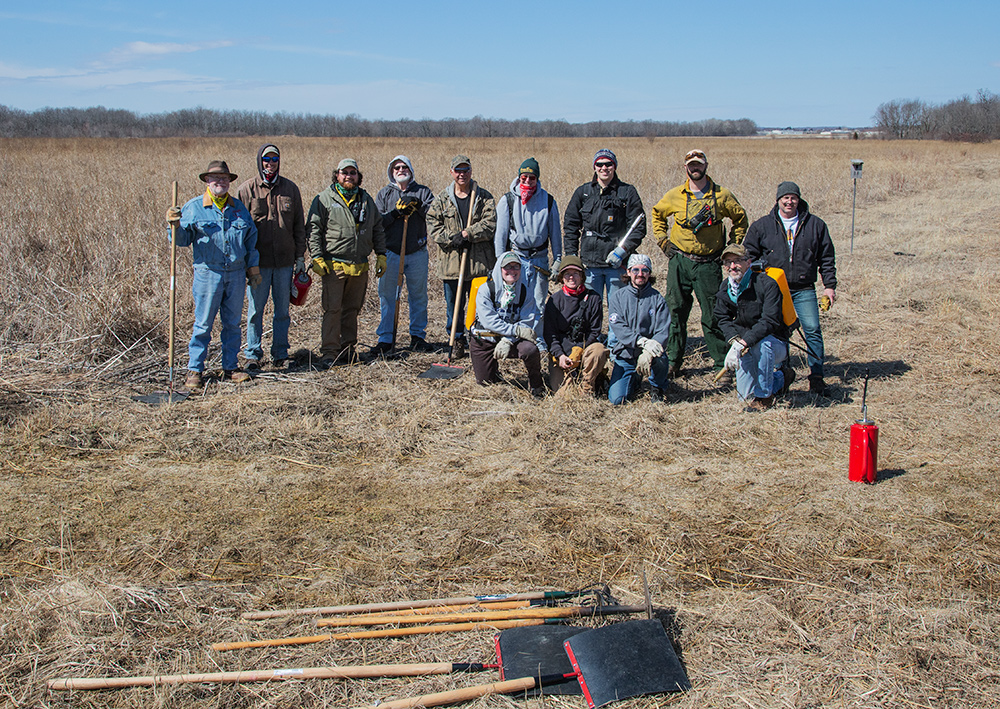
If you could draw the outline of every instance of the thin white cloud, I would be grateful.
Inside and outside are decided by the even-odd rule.
[[[69,70],[46,67],[28,67],[0,62],[0,79],[23,80],[53,79],[76,77],[86,73],[79,70]]]
[[[143,59],[164,57],[170,55],[185,53],[191,53],[233,46],[233,42],[226,40],[220,41],[182,44],[166,42],[154,43],[142,41],[134,41],[113,49],[103,56],[104,63],[121,64]]]

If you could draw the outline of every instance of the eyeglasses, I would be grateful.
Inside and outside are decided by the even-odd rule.
[[[393,166],[393,170],[396,171],[409,171],[409,168],[404,164],[400,163]]]
[[[643,267],[634,267],[628,270],[634,274],[647,274],[652,273],[650,269]]]
[[[275,156],[264,156],[261,158],[262,162],[268,163],[273,162],[279,162],[279,157]]]
[[[723,263],[723,269],[731,269],[737,266],[744,266],[747,262],[743,260],[735,260],[733,261],[727,261]]]
[[[227,183],[231,181],[228,175],[210,175],[206,176],[206,182],[225,182]]]
[[[614,167],[614,163],[610,162],[599,162],[594,164],[595,169],[610,169]]]
[[[358,176],[358,171],[352,168],[340,170],[340,174],[347,176]]]
[[[468,167],[459,167],[453,168],[454,172],[462,174],[467,173],[471,171],[471,167],[466,166]]]

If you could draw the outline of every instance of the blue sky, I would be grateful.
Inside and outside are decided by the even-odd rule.
[[[1000,94],[1000,46],[994,31],[1000,19],[1000,2],[956,0],[949,5],[924,0],[816,3],[627,1],[527,2],[313,2],[210,2],[71,2],[37,0],[0,13],[5,40],[0,47],[0,104],[22,109],[101,106],[151,113],[197,107],[331,114],[393,119],[493,117],[581,121],[644,119],[690,121],[712,118],[750,118],[762,126],[869,125],[878,104],[900,97],[939,103],[984,89]]]

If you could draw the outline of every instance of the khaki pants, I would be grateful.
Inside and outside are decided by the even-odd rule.
[[[568,372],[569,377],[578,376],[581,389],[584,393],[589,395],[594,393],[596,380],[602,372],[605,372],[610,353],[607,347],[596,341],[585,349],[582,357],[580,366]],[[568,373],[561,368],[550,356],[549,366],[550,387],[554,393],[562,386]]]
[[[322,305],[324,313],[322,327],[321,358],[335,358],[343,349],[354,348],[357,343],[357,329],[358,313],[363,305],[367,289],[368,279],[368,272],[358,276],[349,276],[341,271],[335,270],[329,274],[322,277]]]

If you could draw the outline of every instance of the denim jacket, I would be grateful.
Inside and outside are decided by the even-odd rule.
[[[216,208],[207,192],[200,197],[193,198],[183,206],[180,222],[177,229],[177,246],[193,246],[193,268],[206,268],[216,271],[243,271],[259,265],[259,254],[256,249],[257,229],[248,211],[240,201],[230,195],[223,211]]]

